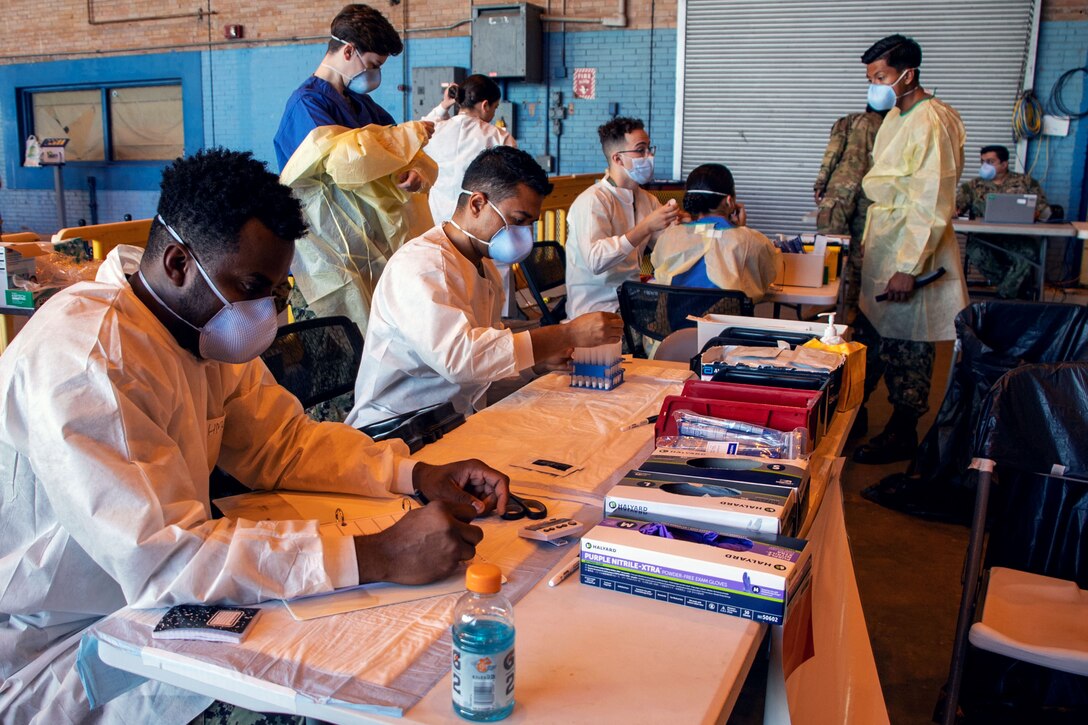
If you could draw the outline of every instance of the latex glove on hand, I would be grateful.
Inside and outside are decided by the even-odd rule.
[[[478,516],[486,514],[497,508],[500,512],[505,510],[509,491],[509,477],[476,459],[471,459],[442,465],[434,465],[418,462],[413,469],[413,484],[415,489],[428,502],[444,501],[451,504],[470,506]]]
[[[442,501],[435,501],[422,508],[409,511],[394,525],[378,534],[354,537],[359,573],[360,583],[391,582],[409,585],[421,585],[447,578],[456,571],[460,563],[474,558],[476,545],[483,539],[483,531],[470,523],[476,510],[466,505],[455,505]]]

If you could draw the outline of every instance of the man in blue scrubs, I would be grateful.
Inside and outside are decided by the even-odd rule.
[[[396,124],[393,117],[368,96],[381,84],[381,68],[389,56],[399,55],[403,50],[403,44],[396,30],[384,16],[372,7],[362,4],[351,4],[344,7],[332,21],[327,52],[318,68],[292,95],[287,102],[274,142],[278,161],[281,169],[308,134],[317,127],[335,125],[353,129],[375,124],[388,126]],[[407,171],[397,179],[399,186],[409,191],[418,191],[422,181],[416,171]],[[433,133],[433,124],[428,125]]]

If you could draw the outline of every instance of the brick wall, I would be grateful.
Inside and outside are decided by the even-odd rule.
[[[90,25],[87,0],[55,0],[45,6],[38,0],[4,0],[2,14],[6,32],[0,34],[0,63],[44,59],[60,54],[114,52],[148,52],[168,46],[225,43],[222,30],[226,24],[243,24],[246,42],[265,43],[326,35],[331,19],[345,3],[341,0],[282,0],[273,3],[262,0],[217,0],[185,2],[174,0],[89,0],[96,22],[131,19],[127,22]],[[471,17],[472,0],[404,0],[394,7],[386,0],[375,0],[372,5],[382,11],[399,30],[446,26]],[[628,30],[675,26],[676,0],[628,0]],[[617,0],[543,0],[534,3],[554,15],[596,17],[615,15]],[[443,37],[468,35],[468,25],[451,30],[417,34],[421,37]],[[570,32],[599,30],[600,25],[566,23]],[[189,17],[143,21],[130,20],[134,18],[182,14]],[[476,4],[509,4],[503,0],[479,0]],[[210,7],[214,15],[198,14],[200,8]],[[550,24],[548,30],[559,30],[558,24]]]
[[[547,81],[539,84],[507,83],[507,95],[516,105],[516,133],[520,146],[535,155],[547,152],[558,160],[560,173],[595,172],[604,169],[594,130],[609,117],[609,104],[616,103],[620,114],[643,117],[658,148],[658,177],[667,177],[672,167],[675,90],[676,0],[628,0],[630,21],[627,29],[605,29],[598,25],[565,24],[566,34],[554,23],[546,37]],[[219,43],[224,23],[245,24],[247,43],[194,50],[201,53],[204,144],[251,150],[276,168],[271,140],[288,95],[319,63],[323,53],[322,41],[270,42],[276,39],[323,36],[342,1],[312,3],[213,0],[212,36]],[[47,15],[28,0],[5,0],[0,15],[6,26],[20,31],[0,34],[0,64],[29,61],[11,56],[32,53],[45,54],[34,62],[46,62],[63,52],[150,52],[154,46],[208,42],[207,17],[88,27],[85,0],[57,0]],[[1046,0],[1041,31],[1036,89],[1044,102],[1060,72],[1088,63],[1088,24],[1083,1]],[[405,113],[405,94],[397,89],[416,66],[470,66],[471,48],[467,25],[451,31],[408,34],[406,53],[387,62],[375,99],[401,121]],[[1051,199],[1076,213],[1084,187],[1083,169],[1088,137],[1088,121],[1073,122],[1070,137],[1049,141],[1049,164],[1043,142],[1032,143],[1029,156]],[[27,229],[46,234],[56,229],[53,192],[5,188],[0,193],[0,209],[9,230]],[[399,28],[419,28],[450,24],[469,17],[470,0],[407,0],[391,8],[383,0],[379,6]],[[154,189],[99,189],[99,220],[116,221],[126,212],[138,217],[152,214],[157,196]],[[97,19],[119,18],[134,11],[145,15],[184,12],[188,5],[170,0],[93,0]],[[551,0],[537,3],[556,15],[610,15],[616,6],[611,0]],[[574,100],[571,83],[575,67],[597,68],[597,99]],[[574,104],[557,140],[547,119],[548,91],[562,90],[564,105]],[[89,217],[86,190],[72,189],[67,198],[69,223]],[[13,114],[14,87],[0,87],[0,115]],[[1088,88],[1068,88],[1067,102],[1084,104]],[[11,134],[15,124],[0,121],[0,132]],[[56,83],[79,82],[64,72]],[[0,170],[5,167],[4,144],[0,144]]]
[[[1083,0],[1043,0],[1042,21],[1067,21],[1088,20],[1088,7]]]
[[[1065,137],[1043,137],[1030,142],[1026,167],[1042,185],[1050,203],[1062,204],[1068,217],[1078,214],[1085,190],[1085,159],[1088,152],[1088,118],[1070,122],[1070,134]],[[1075,21],[1056,20],[1043,22],[1040,27],[1039,49],[1034,91],[1046,108],[1054,85],[1064,71],[1088,65],[1088,23],[1084,20]],[[1062,96],[1067,106],[1084,109],[1088,105],[1088,77],[1078,73],[1066,85]],[[1066,8],[1071,13],[1085,16],[1084,3],[1078,3],[1078,8]]]

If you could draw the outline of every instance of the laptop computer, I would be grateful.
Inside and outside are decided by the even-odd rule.
[[[986,206],[983,221],[987,223],[1010,224],[1031,224],[1035,222],[1035,215],[1038,197],[1032,194],[989,193],[986,197]]]

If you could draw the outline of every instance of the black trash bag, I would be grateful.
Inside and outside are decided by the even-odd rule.
[[[976,456],[995,460],[995,485],[990,515],[986,566],[1002,566],[1077,582],[1081,589],[1088,589],[1088,363],[1069,363],[1053,365],[1028,365],[998,381],[1000,397],[1016,401],[1015,406],[1004,404],[982,410],[975,432]]]
[[[1088,363],[1023,366],[998,380],[999,405],[983,407],[975,431],[975,456],[996,461],[985,566],[1012,568],[1076,582],[1083,589],[1088,587]],[[1088,722],[1088,677],[1061,672],[971,648],[966,667],[962,703],[968,722]]]
[[[962,725],[1021,725],[1028,723],[1035,725],[1083,725],[1088,717],[1088,677],[1065,673],[971,647],[966,658],[960,704],[964,714]]]
[[[907,473],[924,484],[968,486],[967,470],[971,457],[972,433],[984,396],[1003,374],[1019,366],[1032,363],[1052,363],[1088,360],[1088,309],[1082,305],[994,300],[970,305],[957,315],[955,324],[962,351],[935,422],[923,439]]]

